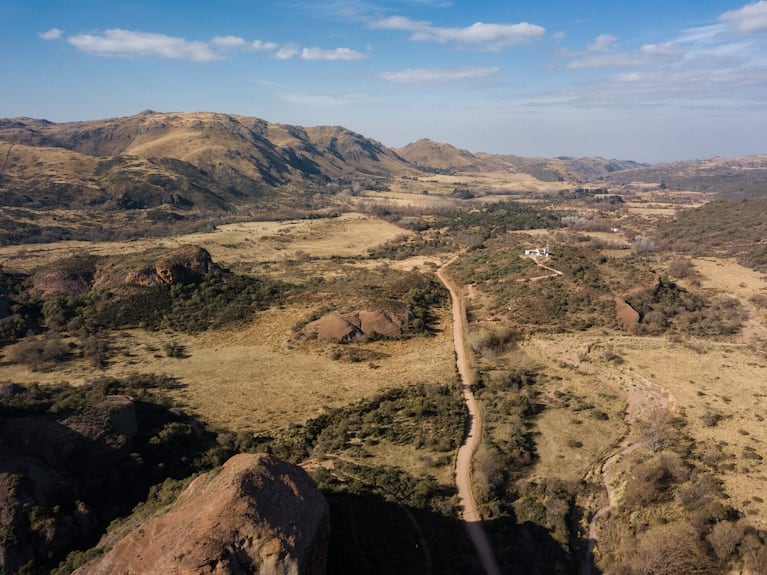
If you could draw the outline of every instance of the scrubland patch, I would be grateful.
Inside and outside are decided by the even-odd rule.
[[[761,492],[767,470],[763,459],[767,459],[767,428],[763,423],[767,400],[764,384],[767,379],[767,357],[746,348],[700,342],[674,344],[655,340],[615,342],[631,372],[649,379],[672,394],[678,412],[684,414],[687,432],[692,437],[695,447],[709,463],[713,472],[723,480],[726,493],[731,497],[731,504],[748,515],[750,520],[763,528],[767,527],[767,506],[764,501],[754,500],[752,496]]]

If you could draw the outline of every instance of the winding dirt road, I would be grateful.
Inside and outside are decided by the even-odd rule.
[[[466,326],[466,316],[463,302],[453,282],[445,273],[445,267],[459,257],[455,257],[438,269],[436,275],[450,293],[452,304],[454,342],[457,365],[463,385],[463,394],[469,413],[469,429],[458,452],[456,464],[456,482],[462,514],[469,535],[477,551],[481,564],[488,575],[502,575],[488,538],[482,526],[471,484],[471,460],[482,436],[482,422],[477,403],[471,389],[472,379],[465,342]]]

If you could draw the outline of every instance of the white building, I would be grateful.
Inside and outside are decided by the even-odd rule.
[[[525,250],[524,255],[531,257],[549,257],[549,250],[548,243],[542,248],[538,248],[529,250]]]

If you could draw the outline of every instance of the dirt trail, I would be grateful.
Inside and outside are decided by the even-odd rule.
[[[530,278],[522,278],[515,280],[518,282],[523,282],[530,281],[535,282],[563,275],[563,272],[541,263],[537,257],[527,256],[534,261],[537,266],[552,273],[544,275]],[[548,261],[547,257],[544,261]]]
[[[482,526],[471,484],[471,460],[482,436],[482,420],[476,400],[471,390],[472,378],[465,341],[466,327],[466,316],[463,302],[453,282],[445,273],[445,267],[459,257],[455,256],[437,271],[437,276],[450,293],[452,303],[453,321],[453,331],[457,365],[462,380],[464,397],[469,413],[470,426],[463,443],[459,449],[456,464],[456,482],[463,519],[470,537],[476,549],[482,565],[488,575],[500,575],[501,572],[488,538]]]

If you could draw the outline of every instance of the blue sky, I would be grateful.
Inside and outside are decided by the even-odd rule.
[[[340,124],[393,147],[424,137],[476,151],[534,156],[593,155],[650,162],[767,153],[767,1],[688,0],[502,1],[420,0],[217,0],[0,0],[0,117],[31,116],[60,122],[130,115],[149,108],[159,111],[214,111],[260,117],[268,121],[302,125]]]

